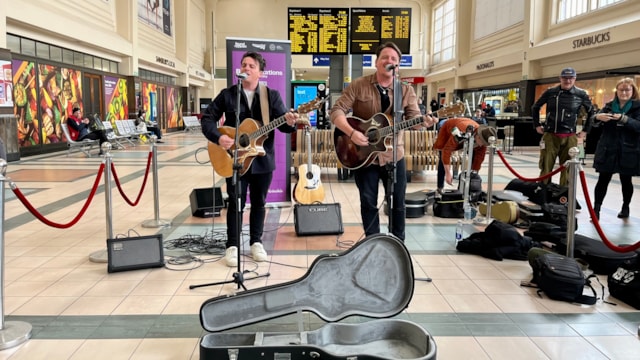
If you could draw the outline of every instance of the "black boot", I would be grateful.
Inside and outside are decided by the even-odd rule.
[[[599,217],[601,208],[601,204],[595,204],[594,208],[595,216],[599,221]]]
[[[617,217],[623,219],[625,219],[629,217],[630,213],[629,205],[624,205],[624,203],[621,210],[618,214]]]

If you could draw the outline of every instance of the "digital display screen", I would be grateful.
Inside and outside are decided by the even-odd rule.
[[[349,12],[348,8],[288,8],[288,38],[291,42],[291,54],[327,54],[344,55],[348,54],[348,38]]]
[[[293,96],[294,102],[293,107],[296,108],[301,105],[308,102],[312,101],[318,97],[318,88],[315,84],[313,85],[294,85]],[[317,110],[314,110],[308,113],[309,122],[311,127],[316,127],[317,123]]]
[[[411,8],[351,8],[351,15],[350,48],[350,54],[374,54],[376,49],[379,45],[389,41],[394,42],[399,48],[404,55],[410,53],[410,40]]]

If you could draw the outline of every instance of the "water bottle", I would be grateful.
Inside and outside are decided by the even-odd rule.
[[[464,207],[464,218],[466,221],[470,221],[474,216],[472,207],[469,205],[468,205]]]
[[[456,242],[460,241],[462,240],[463,232],[463,224],[462,220],[458,220],[456,227],[456,231],[455,236]]]

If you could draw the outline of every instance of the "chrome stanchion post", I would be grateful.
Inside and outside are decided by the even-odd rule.
[[[492,195],[493,179],[494,161],[494,157],[496,148],[495,144],[497,139],[493,136],[490,136],[488,140],[489,144],[488,148],[489,152],[488,167],[487,195],[486,202],[486,213],[485,217],[481,222],[485,224],[489,224],[493,220],[491,215],[492,209]]]
[[[152,135],[150,138],[151,143],[152,159],[153,188],[154,202],[154,219],[146,220],[142,223],[142,227],[151,228],[167,226],[171,226],[171,221],[166,219],[160,219],[159,208],[159,198],[158,175],[157,150],[157,144],[156,146],[157,139],[157,135]]]
[[[576,147],[572,147],[568,153],[571,158],[564,165],[569,167],[568,188],[568,201],[567,224],[567,245],[566,256],[572,258],[574,254],[575,220],[576,204],[576,196],[577,178],[578,172],[576,168],[580,165],[577,156],[580,150]]]
[[[0,158],[0,184],[1,188],[0,203],[0,350],[11,348],[21,344],[31,338],[32,330],[32,326],[28,323],[20,321],[4,321],[4,246],[5,194],[5,178],[7,163],[5,159]]]
[[[104,175],[105,208],[106,226],[106,234],[108,240],[114,238],[113,234],[112,213],[112,197],[111,174],[112,154],[110,153],[112,145],[108,142],[102,143],[102,149],[104,153],[105,162]],[[107,249],[99,250],[90,254],[89,261],[95,262],[106,263],[108,259]]]

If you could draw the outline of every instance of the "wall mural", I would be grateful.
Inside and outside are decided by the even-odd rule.
[[[63,133],[60,124],[67,119],[68,116],[72,114],[72,109],[77,106],[83,109],[82,92],[82,72],[77,70],[44,64],[38,64],[39,76],[39,108],[41,116],[41,134],[42,144],[54,143],[62,141],[63,137]]]
[[[37,88],[35,62],[26,61],[12,61],[13,85],[14,114],[18,119],[18,142],[20,147],[32,146],[41,143],[37,129],[39,128],[37,114],[38,110],[37,99]]]
[[[104,76],[104,91],[105,109],[107,109],[107,117],[103,120],[112,122],[112,125],[115,125],[115,120],[119,120],[128,119],[127,83],[126,79],[107,76]]]

